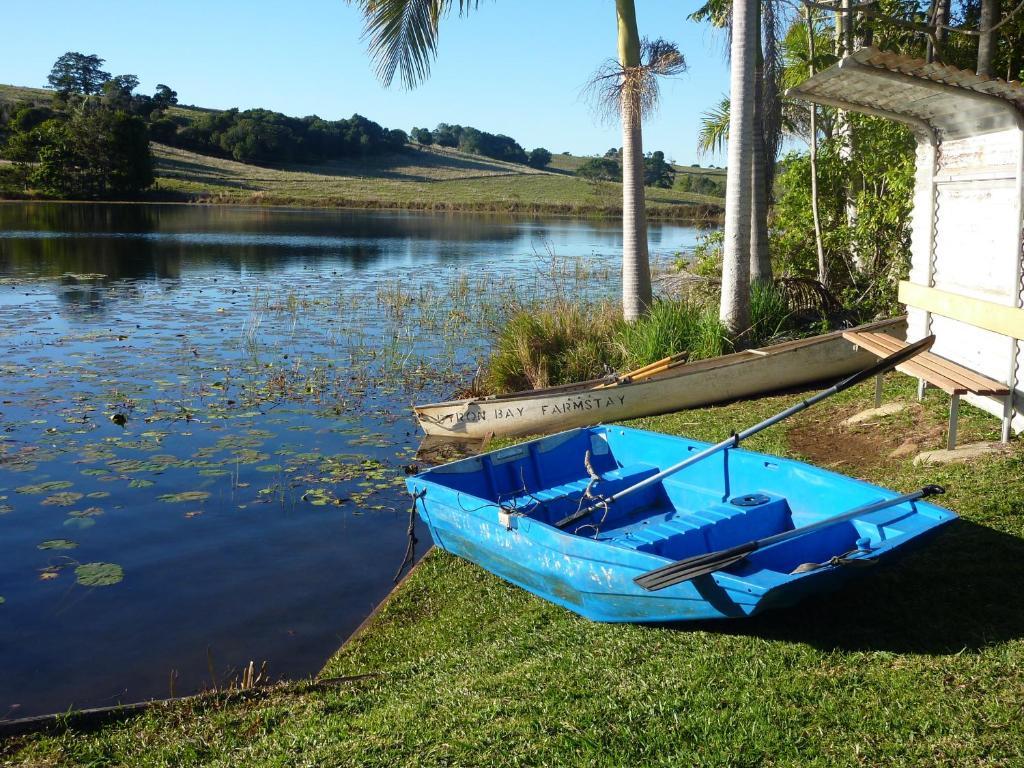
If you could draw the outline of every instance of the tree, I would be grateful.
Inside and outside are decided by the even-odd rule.
[[[665,157],[663,151],[656,151],[647,155],[644,160],[644,183],[648,186],[670,189],[673,185],[675,177],[675,171],[671,164],[665,161]]]
[[[751,192],[751,207],[749,269],[751,281],[769,281],[772,273],[768,231],[768,214],[772,196],[776,161],[781,141],[781,101],[779,97],[780,64],[779,31],[780,18],[778,0],[758,0],[754,6],[755,15],[751,34],[756,37],[753,47],[755,57],[751,96],[753,105],[751,148],[751,175],[748,182]],[[730,99],[726,97],[704,115],[698,139],[700,152],[720,151],[728,139],[730,122]],[[735,11],[725,0],[707,0],[706,4],[689,17],[696,20],[709,20],[715,27],[730,28]]]
[[[68,120],[49,120],[37,128],[39,143],[38,162],[30,176],[31,183],[44,193],[54,196],[73,198],[129,197],[138,194],[153,183],[153,175],[147,128],[141,119],[123,112],[81,108]]]
[[[532,167],[540,169],[546,167],[552,161],[552,153],[546,149],[538,147],[532,150],[529,154],[527,163]]]
[[[47,79],[50,87],[57,91],[63,98],[71,94],[90,95],[99,93],[104,83],[110,79],[110,74],[102,70],[103,60],[94,54],[88,55],[76,52],[67,52],[55,62]]]
[[[161,110],[165,110],[169,107],[178,103],[177,92],[173,90],[168,86],[164,84],[158,84],[152,99],[155,108]]]
[[[418,128],[414,127],[411,132],[411,136],[414,141],[423,146],[431,146],[434,142],[434,138],[432,133],[429,129],[423,128]]]
[[[756,62],[756,35],[757,0],[733,0],[732,19],[729,138],[727,171],[725,227],[723,247],[723,266],[719,317],[724,327],[733,335],[739,335],[748,329],[750,318],[750,268],[751,178],[753,159],[754,82]]]
[[[997,32],[993,29],[999,20],[1000,14],[1000,0],[981,0],[979,24],[979,36],[976,73],[981,76],[992,77],[992,64],[997,41]]]
[[[110,109],[128,111],[132,108],[133,93],[140,83],[137,75],[125,74],[107,80],[101,87],[103,105]]]
[[[579,167],[576,172],[577,175],[590,181],[622,181],[622,169],[618,162],[612,158],[604,157],[602,158],[590,158],[581,165]]]
[[[645,311],[651,300],[651,286],[646,232],[641,125],[642,115],[656,103],[655,77],[684,71],[685,62],[676,47],[662,41],[642,46],[637,26],[634,0],[615,0],[618,35],[618,52],[615,94],[623,132],[623,311],[626,319],[632,321]],[[413,87],[428,76],[432,60],[436,55],[440,20],[455,4],[455,0],[349,0],[360,6],[365,19],[371,54],[377,61],[377,74],[387,86],[398,73],[406,86]],[[458,0],[459,12],[468,13],[477,7],[479,0]],[[435,131],[435,142],[444,143]]]

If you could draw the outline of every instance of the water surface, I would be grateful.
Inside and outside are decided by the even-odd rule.
[[[621,230],[618,223],[423,214],[177,206],[0,204],[0,674],[0,719],[139,700],[195,691],[229,679],[252,660],[273,678],[313,674],[386,593],[406,548],[407,500],[402,486],[420,438],[408,405],[447,397],[475,371],[501,313],[528,296],[560,291],[597,295],[618,293]],[[698,231],[675,223],[651,225],[651,254],[661,260],[693,247]]]

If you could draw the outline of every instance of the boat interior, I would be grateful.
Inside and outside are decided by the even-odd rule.
[[[722,549],[792,529],[896,494],[805,464],[739,449],[728,449],[566,525],[565,533],[675,560]],[[707,447],[703,442],[618,427],[594,427],[556,435],[429,470],[423,478],[456,491],[465,510],[487,503],[550,525],[595,502],[585,493],[608,497]],[[857,551],[866,555],[884,542],[931,526],[915,519],[926,505],[904,504],[809,533],[761,550],[749,557],[739,570],[761,569],[789,573],[800,566]],[[484,502],[461,498],[463,493]]]

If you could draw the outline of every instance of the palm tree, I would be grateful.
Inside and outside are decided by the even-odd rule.
[[[748,329],[750,318],[751,175],[753,166],[754,112],[754,81],[756,62],[756,42],[758,38],[756,25],[758,0],[733,0],[732,12],[730,110],[726,197],[726,215],[723,254],[722,289],[719,316],[728,333],[739,335]]]
[[[754,15],[750,28],[754,53],[751,98],[753,103],[750,172],[744,183],[750,188],[749,225],[749,264],[747,269],[750,281],[770,281],[772,276],[768,232],[768,214],[775,173],[775,162],[781,142],[782,119],[779,92],[779,79],[781,75],[779,37],[780,11],[777,0],[759,0],[753,5]],[[732,120],[729,97],[725,97],[716,107],[705,113],[698,139],[698,147],[702,153],[720,150],[728,141]],[[689,18],[705,20],[717,27],[731,29],[737,12],[735,2],[731,4],[726,0],[709,0]],[[733,61],[733,74],[737,64]]]
[[[613,71],[605,69],[594,82],[611,86],[604,93],[614,93],[622,125],[623,203],[623,311],[626,321],[633,321],[646,312],[652,297],[647,237],[641,124],[643,114],[657,102],[656,76],[676,74],[685,68],[685,63],[675,46],[661,41],[647,44],[641,41],[637,25],[634,0],[615,0],[618,35],[618,57]],[[397,73],[406,87],[414,87],[428,77],[432,60],[436,55],[440,21],[456,4],[461,15],[478,7],[479,0],[347,0],[357,4],[363,12],[371,55],[376,59],[378,76],[388,86]]]

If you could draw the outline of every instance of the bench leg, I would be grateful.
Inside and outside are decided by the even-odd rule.
[[[958,419],[959,402],[960,398],[959,394],[953,394],[951,399],[947,446],[948,450],[952,450],[956,447]]]
[[[880,407],[882,403],[883,381],[883,376],[880,374],[875,377],[874,407],[876,408]]]
[[[919,379],[918,382],[917,392],[917,396],[919,401],[923,401],[924,396],[928,385],[927,381],[923,379]]]
[[[1013,394],[1012,392],[1005,397],[1001,434],[1001,442],[1006,443],[1010,442],[1013,413]]]

